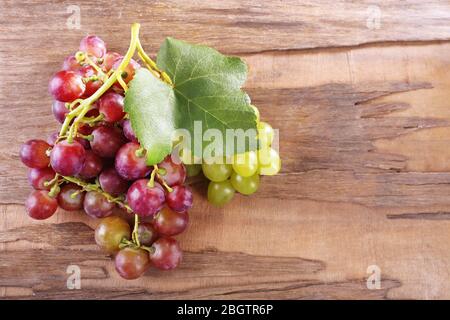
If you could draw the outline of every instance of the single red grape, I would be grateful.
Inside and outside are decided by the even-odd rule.
[[[114,253],[118,251],[122,239],[130,239],[131,230],[129,225],[127,221],[117,216],[111,216],[102,219],[97,227],[95,231],[95,240],[97,244],[104,250],[109,253]]]
[[[167,203],[169,207],[175,211],[180,212],[184,212],[188,210],[192,207],[193,203],[193,197],[192,193],[189,188],[185,186],[178,185],[172,187],[173,191],[167,193],[166,198]]]
[[[100,113],[97,106],[97,103],[96,103],[92,105],[90,110],[86,113],[86,117],[95,117],[99,116]],[[93,130],[92,128],[91,133]]]
[[[123,132],[125,136],[129,141],[134,142],[138,142],[137,138],[132,128],[130,120],[127,119],[122,122],[122,126]]]
[[[80,125],[78,129],[78,133],[80,133],[84,135],[86,135],[86,136],[91,134],[95,128],[96,127],[92,127],[86,124],[82,125]],[[88,114],[90,112],[89,110]]]
[[[69,113],[69,109],[66,107],[66,103],[60,101],[54,100],[52,104],[52,112],[55,118],[59,123],[63,123],[67,114]]]
[[[172,238],[164,238],[157,239],[153,244],[154,252],[150,254],[150,261],[156,268],[164,270],[168,270],[176,268],[182,260],[182,252],[177,241]]]
[[[49,86],[49,91],[52,96],[56,100],[63,102],[71,102],[81,97],[84,92],[86,87],[80,75],[72,71],[63,70],[56,73],[50,81]]]
[[[44,168],[31,168],[28,173],[28,180],[30,184],[34,189],[41,190],[50,190],[52,186],[45,186],[45,182],[51,181],[55,176],[55,172],[50,167],[46,167]]]
[[[136,60],[131,59],[129,63],[123,71],[122,74],[122,79],[123,79],[125,83],[127,83],[133,79],[136,70],[140,68],[140,64],[135,61]],[[121,63],[123,59],[123,57],[119,57],[114,61],[112,69],[117,70]],[[121,87],[119,83],[114,84],[119,87]]]
[[[106,192],[114,196],[118,196],[122,194],[126,193],[129,185],[129,182],[121,177],[117,172],[113,166],[102,171],[99,177],[99,182],[102,189]]]
[[[83,205],[85,194],[85,192],[83,192],[81,187],[73,183],[69,183],[62,186],[57,198],[59,206],[65,210],[70,211],[75,211],[83,209]],[[76,194],[73,196],[71,195]]]
[[[93,94],[103,85],[103,81],[99,79],[100,78],[95,79],[95,76],[97,76],[97,72],[92,66],[88,65],[83,67],[78,71],[78,72],[84,80],[86,88],[84,93],[82,97],[85,98],[89,97]]]
[[[77,71],[81,69],[82,67],[75,57],[74,55],[70,55],[65,58],[63,63],[62,70],[73,71]]]
[[[149,187],[148,184],[149,180],[145,179],[141,179],[136,181],[132,184],[128,190],[127,195],[127,201],[132,210],[137,214],[142,217],[150,217],[157,213],[163,206],[165,198],[164,191],[162,187],[156,182],[154,183],[154,187]]]
[[[130,142],[122,146],[116,155],[115,162],[115,167],[117,171],[124,179],[129,180],[134,180],[145,177],[151,172],[151,168],[147,166],[146,161],[146,155],[139,156],[135,153],[140,149],[140,145],[138,143]]]
[[[98,58],[100,58],[104,56],[106,52],[106,46],[103,40],[97,36],[93,35],[91,35],[83,38],[80,43],[79,50],[87,53]]]
[[[148,252],[142,249],[139,249],[128,247],[120,250],[115,257],[115,267],[120,276],[124,278],[129,280],[138,278],[146,272],[150,266],[150,264]]]
[[[106,126],[99,126],[93,130],[92,134],[93,138],[90,142],[91,147],[94,152],[101,157],[106,158],[114,157],[117,152],[126,141],[120,130],[118,128]]]
[[[44,168],[49,165],[50,159],[47,154],[47,150],[49,150],[51,146],[46,142],[42,140],[33,139],[35,140],[30,140],[21,146],[20,153],[20,158],[23,163],[28,167],[33,168]]]
[[[98,104],[100,113],[104,115],[104,121],[112,123],[121,120],[125,116],[125,112],[123,111],[124,105],[124,97],[120,94],[113,92],[108,92],[101,97],[98,101]]]
[[[168,155],[162,162],[158,164],[158,168],[163,168],[165,172],[161,174],[161,178],[170,186],[178,185],[183,184],[186,178],[186,169],[182,163],[176,164],[172,159],[171,155]]]
[[[103,218],[108,216],[112,214],[114,209],[115,205],[114,203],[108,201],[105,196],[103,196],[100,192],[96,191],[88,191],[85,196],[83,206],[86,213],[90,216],[94,218]]]
[[[116,59],[123,57],[119,54],[120,53],[108,51],[103,58],[103,60],[102,67],[105,72],[107,72],[111,70]]]
[[[35,190],[30,194],[26,200],[25,205],[26,211],[30,217],[34,219],[41,220],[46,219],[52,216],[56,211],[58,207],[57,201],[55,198],[48,196],[48,191],[44,190]]]
[[[145,222],[141,222],[138,226],[138,232],[137,230],[138,238],[139,240],[141,245],[150,246],[151,246],[156,239],[157,239],[158,235],[155,229],[151,223]]]
[[[47,142],[50,146],[54,146],[54,145],[56,142],[59,136],[59,132],[56,131],[52,133],[48,136],[47,141]]]
[[[97,177],[101,171],[103,167],[103,163],[101,158],[95,154],[92,150],[87,150],[86,153],[86,157],[82,168],[80,172],[79,171],[79,176],[84,179],[89,179]]]
[[[188,224],[189,217],[187,212],[177,212],[167,207],[165,207],[154,217],[153,224],[158,235],[167,236],[174,236],[179,234],[183,232],[186,228]]]
[[[82,170],[83,166],[86,156],[86,152],[82,145],[78,142],[74,141],[70,144],[66,139],[56,144],[53,148],[51,152],[50,158],[50,162],[53,169],[58,173],[64,176],[75,176]]]

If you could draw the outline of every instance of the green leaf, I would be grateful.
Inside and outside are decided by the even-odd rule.
[[[172,145],[171,140],[172,135],[176,129],[187,129],[194,138],[194,121],[201,121],[203,131],[207,129],[218,129],[225,143],[227,129],[256,130],[256,116],[250,105],[250,100],[248,96],[241,88],[247,77],[247,66],[240,58],[226,56],[209,47],[191,44],[171,38],[167,38],[161,47],[157,59],[157,65],[169,75],[173,83],[173,87],[168,86],[145,69],[138,70],[127,92],[125,102],[125,111],[129,113],[132,126],[140,142],[149,152],[148,164],[158,163],[163,157],[171,152]],[[246,151],[254,147],[247,143],[243,148],[231,150],[233,153]],[[202,141],[200,153],[211,142]],[[222,154],[231,154],[224,147]],[[199,157],[198,150],[194,149],[194,154]]]
[[[176,113],[174,99],[174,93],[172,88],[152,75],[147,69],[141,68],[136,73],[133,80],[131,82],[124,101],[125,110],[129,115],[132,127],[140,143],[147,151],[147,164],[152,165],[160,162],[172,151],[172,133],[176,128],[174,118]]]

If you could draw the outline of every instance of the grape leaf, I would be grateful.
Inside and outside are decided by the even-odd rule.
[[[166,84],[152,75],[148,70],[142,69],[138,70],[127,92],[125,102],[125,111],[129,113],[133,129],[139,141],[148,152],[148,165],[156,164],[171,152],[172,144],[171,140],[173,132],[177,129],[187,129],[194,138],[194,121],[200,121],[203,130],[216,129],[222,134],[222,140],[226,142],[226,129],[256,130],[256,116],[250,105],[250,100],[248,96],[241,88],[247,77],[247,66],[240,58],[226,56],[207,46],[195,45],[171,38],[167,38],[161,47],[157,57],[157,65],[169,75],[173,83],[173,87]],[[234,149],[233,152],[244,152],[254,147],[248,143],[241,149]],[[202,141],[202,150],[211,142]],[[192,150],[196,156],[201,156],[197,150]],[[227,152],[224,146],[223,155]]]

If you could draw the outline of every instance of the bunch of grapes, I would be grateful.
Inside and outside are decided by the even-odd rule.
[[[259,112],[257,108],[252,105],[257,117],[257,129],[258,149],[254,151],[249,151],[242,154],[238,154],[231,158],[216,158],[205,161],[200,165],[193,164],[187,165],[188,174],[191,176],[198,174],[202,171],[205,177],[210,180],[207,193],[208,201],[217,206],[222,206],[231,201],[234,196],[236,191],[244,195],[250,195],[254,193],[258,190],[260,183],[260,175],[264,175],[268,176],[275,175],[280,171],[281,165],[281,161],[278,152],[272,146],[274,139],[274,129],[266,122],[260,121]]]
[[[20,152],[21,161],[29,168],[28,179],[34,190],[25,201],[26,211],[30,217],[38,220],[50,218],[59,207],[69,211],[82,210],[89,216],[100,220],[95,232],[95,239],[98,245],[114,257],[116,270],[124,279],[137,279],[151,266],[165,270],[176,268],[182,258],[182,252],[178,243],[173,237],[183,232],[189,223],[188,210],[192,207],[193,199],[190,189],[185,185],[186,169],[184,165],[173,160],[169,154],[161,163],[151,167],[146,164],[146,150],[140,146],[124,108],[124,93],[140,64],[129,57],[108,51],[103,40],[96,36],[88,36],[82,39],[78,52],[65,59],[61,70],[51,78],[48,90],[53,97],[52,112],[62,128],[44,140],[31,140],[22,145]],[[112,213],[118,207],[134,220],[133,227],[123,218]]]

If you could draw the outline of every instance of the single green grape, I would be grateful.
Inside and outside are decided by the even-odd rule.
[[[258,190],[260,182],[260,178],[258,173],[254,174],[253,176],[247,177],[243,177],[238,174],[234,172],[231,177],[230,180],[233,187],[240,193],[245,195],[249,195],[252,194]]]
[[[235,191],[229,179],[221,182],[215,182],[211,181],[209,184],[207,193],[208,201],[214,205],[218,206],[222,206],[231,201],[235,193]]]
[[[234,171],[240,175],[244,177],[249,177],[253,175],[257,172],[258,168],[258,157],[256,152],[254,151],[250,151],[245,153],[235,155],[232,167],[233,167]]]
[[[202,170],[202,166],[199,164],[192,164],[188,165],[185,165],[187,176],[190,177],[197,176]]]
[[[281,160],[278,154],[274,149],[270,148],[263,148],[258,151],[259,168],[258,170],[259,174],[264,175],[275,175],[280,171],[281,167]]]
[[[251,105],[252,109],[253,109],[256,116],[256,119],[257,125],[260,121],[260,113],[257,107],[253,105]]]
[[[215,182],[219,182],[227,180],[231,175],[232,171],[232,167],[230,164],[220,163],[214,163],[210,164],[204,163],[202,165],[202,169],[205,176],[210,180]]]
[[[274,137],[274,132],[273,128],[267,123],[262,121],[260,122],[259,122],[257,126],[258,132],[258,137],[260,141],[261,147],[262,148],[266,147],[270,147],[273,141]]]

